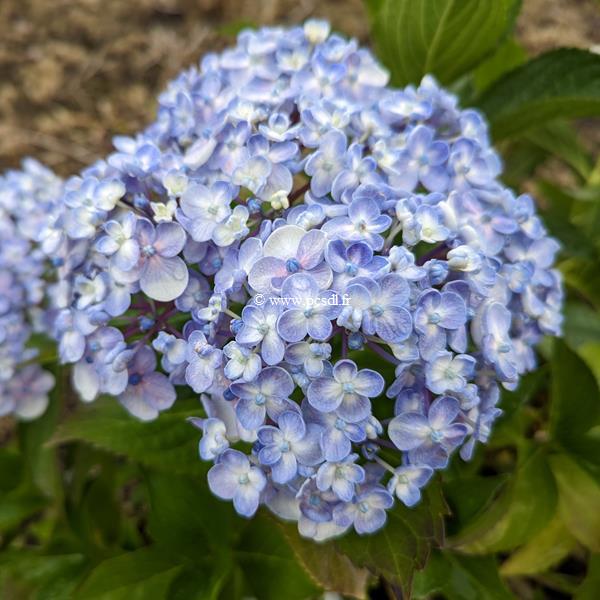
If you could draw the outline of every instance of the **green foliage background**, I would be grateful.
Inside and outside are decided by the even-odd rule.
[[[50,347],[42,356],[59,381],[47,413],[35,423],[22,424],[0,451],[0,598],[15,599],[196,600],[256,597],[261,600],[318,598],[325,590],[356,598],[444,597],[449,599],[570,598],[596,600],[600,593],[600,161],[583,148],[572,119],[600,115],[600,56],[583,50],[561,49],[530,60],[512,35],[519,0],[368,0],[375,50],[391,72],[394,85],[414,84],[429,72],[459,95],[463,106],[476,106],[485,112],[506,166],[504,181],[518,190],[534,189],[545,224],[563,245],[558,264],[568,289],[563,340],[546,340],[540,349],[540,368],[525,378],[516,392],[503,394],[503,414],[487,447],[480,448],[471,464],[457,460],[429,486],[423,502],[413,510],[396,505],[383,532],[361,538],[353,534],[323,545],[300,539],[294,526],[279,522],[265,512],[248,522],[210,494],[205,481],[206,467],[197,458],[197,433],[184,419],[199,412],[195,398],[180,398],[175,408],[148,425],[133,420],[111,399],[101,399],[89,407],[76,402],[69,389],[67,371],[56,365]],[[534,177],[547,161],[568,173],[568,185]]]

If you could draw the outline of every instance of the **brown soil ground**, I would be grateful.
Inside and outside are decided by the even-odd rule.
[[[228,45],[241,25],[299,22],[311,16],[327,17],[337,29],[368,43],[367,20],[361,0],[0,0],[0,171],[17,164],[24,155],[36,156],[65,176],[110,151],[110,140],[113,135],[134,133],[151,120],[155,110],[155,97],[169,79],[184,67],[195,62],[202,53]],[[600,43],[600,11],[595,0],[526,0],[518,24],[518,36],[532,54],[563,45],[587,47]]]

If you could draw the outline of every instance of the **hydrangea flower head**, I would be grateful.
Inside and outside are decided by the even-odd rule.
[[[552,267],[558,245],[545,232],[529,196],[516,196],[498,180],[502,165],[488,138],[483,116],[458,107],[456,99],[427,76],[419,86],[398,90],[390,89],[386,72],[367,51],[331,31],[325,22],[309,21],[303,26],[242,31],[234,49],[204,57],[199,65],[177,77],[160,97],[157,120],[136,137],[115,139],[116,152],[64,183],[61,218],[43,231],[42,247],[59,267],[55,330],[63,362],[77,363],[76,387],[86,400],[111,393],[139,419],[155,418],[174,403],[178,386],[202,395],[200,458],[214,462],[208,476],[210,489],[248,518],[263,504],[283,517],[296,519],[301,534],[321,540],[351,529],[366,535],[382,528],[395,501],[415,506],[426,483],[458,452],[469,459],[477,443],[486,441],[497,416],[500,387],[514,389],[521,375],[535,366],[534,344],[544,335],[560,333],[562,294],[560,277]]]
[[[37,363],[39,353],[32,343],[32,337],[48,330],[55,313],[54,298],[61,293],[46,276],[47,272],[61,267],[62,260],[56,257],[51,262],[43,251],[50,250],[62,236],[59,225],[61,212],[59,200],[63,191],[63,182],[48,169],[33,159],[25,159],[21,170],[8,171],[0,179],[0,416],[12,414],[21,419],[30,420],[43,414],[49,402],[48,394],[54,386],[54,376]]]

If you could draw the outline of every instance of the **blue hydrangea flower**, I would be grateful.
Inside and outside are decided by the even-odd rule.
[[[311,190],[317,198],[324,196],[330,191],[335,178],[344,168],[344,157],[346,152],[347,142],[346,136],[340,131],[333,129],[324,135],[320,141],[319,150],[311,155],[305,166],[305,171],[311,178]]]
[[[380,234],[390,227],[391,219],[388,215],[382,214],[380,208],[374,200],[367,198],[352,201],[348,208],[348,215],[336,217],[324,225],[323,229],[334,238],[338,238],[348,242],[366,241],[375,250],[379,250],[383,247],[384,239]]]
[[[358,534],[366,534],[371,533],[381,528],[385,523],[387,516],[385,511],[393,505],[393,498],[384,488],[376,487],[367,487],[365,490],[360,492],[352,502],[339,504],[335,507],[333,517],[334,521],[340,526],[345,527],[352,525]]]
[[[270,467],[273,481],[280,484],[287,483],[295,477],[298,471],[298,464],[312,466],[318,464],[322,459],[322,454],[319,442],[320,434],[320,428],[314,424],[305,424],[301,415],[293,410],[281,414],[277,421],[277,428],[269,425],[260,428],[257,433],[261,447],[257,457],[262,464]]]
[[[434,355],[427,367],[426,372],[427,387],[433,392],[437,394],[441,394],[445,392],[462,392],[465,388],[468,380],[471,376],[475,367],[476,361],[473,357],[465,354],[454,355],[450,352],[442,351]]]
[[[257,261],[248,274],[248,281],[252,288],[258,292],[269,293],[279,291],[285,279],[290,275],[305,272],[313,277],[320,289],[326,289],[330,285],[332,277],[331,269],[323,260],[327,237],[321,230],[312,230],[308,232],[298,226],[288,225],[274,230],[265,242],[263,248],[263,258]]]
[[[187,341],[186,356],[187,365],[185,372],[185,380],[195,392],[200,393],[206,391],[212,384],[216,369],[220,366],[222,358],[220,351],[209,344],[203,332],[196,330],[191,333]]]
[[[433,475],[433,469],[427,466],[405,466],[395,469],[394,473],[387,486],[390,494],[395,495],[407,506],[411,507],[418,503],[421,497],[421,488],[426,485]]]
[[[380,374],[370,369],[359,370],[354,362],[350,360],[341,360],[336,363],[330,377],[320,377],[311,383],[308,389],[307,398],[312,407],[323,412],[331,412],[336,410],[340,417],[351,422],[357,422],[366,418],[371,413],[371,404],[369,399],[380,395],[384,388],[384,380]]]
[[[465,303],[461,296],[454,292],[448,291],[439,292],[438,290],[431,289],[420,296],[415,313],[415,328],[419,334],[419,348],[424,358],[430,358],[438,352],[443,351],[447,343],[447,332],[458,329],[465,324],[467,316]]]
[[[262,370],[253,382],[237,382],[232,384],[229,389],[234,396],[240,398],[236,411],[237,416],[241,423],[246,429],[253,430],[261,426],[264,422],[267,415],[276,422],[282,413],[291,410],[299,410],[296,404],[292,403],[289,398],[295,387],[291,377],[282,367],[269,367]]]
[[[176,399],[175,389],[166,376],[156,371],[156,355],[148,346],[142,346],[134,355],[127,367],[128,375],[128,381],[126,389],[119,396],[119,401],[129,412],[138,418],[145,421],[155,419],[158,413],[171,407]]]
[[[53,332],[62,361],[74,364],[75,389],[86,402],[106,393],[117,396],[140,419],[154,418],[174,400],[174,386],[186,386],[200,394],[205,414],[193,421],[203,429],[200,456],[216,463],[208,479],[215,494],[233,501],[240,513],[251,516],[261,502],[283,518],[296,520],[301,534],[320,541],[354,528],[362,534],[382,527],[394,494],[407,505],[414,505],[433,470],[444,468],[454,450],[465,460],[489,437],[499,413],[500,387],[514,389],[522,374],[536,367],[534,348],[543,335],[560,333],[563,297],[560,276],[553,267],[558,246],[546,233],[530,196],[516,196],[500,182],[501,163],[490,143],[484,116],[459,107],[457,99],[428,76],[420,84],[399,90],[388,87],[388,74],[366,50],[334,33],[326,22],[310,20],[302,26],[241,31],[235,47],[203,58],[199,66],[181,73],[160,96],[157,119],[134,137],[116,137],[114,152],[63,183],[34,162],[0,176],[0,412],[30,417],[45,407],[49,378],[35,391],[35,352],[27,346],[34,333]],[[362,366],[385,363],[396,370],[393,382]]]
[[[208,472],[208,481],[211,491],[219,497],[228,500],[233,500],[234,507],[239,514],[246,517],[251,517],[257,510],[261,493],[266,485],[266,477],[260,468],[251,465],[246,455],[236,450],[228,449],[220,455],[219,460]]]
[[[337,317],[341,309],[339,299],[336,293],[331,290],[320,292],[318,284],[311,276],[299,273],[288,277],[282,287],[281,296],[287,299],[292,299],[292,305],[280,315],[277,322],[277,330],[282,339],[288,342],[297,342],[303,339],[308,335],[315,340],[322,341],[330,337],[332,330],[331,321]]]
[[[185,233],[182,227],[176,223],[161,223],[155,228],[148,219],[139,219],[136,224],[136,236],[140,249],[140,256],[138,264],[134,270],[138,273],[141,288],[150,298],[165,302],[173,300],[179,296],[186,288],[189,276],[186,264],[178,255],[183,249],[186,239]]]
[[[407,192],[412,192],[420,182],[428,191],[442,192],[446,189],[449,177],[445,166],[449,153],[448,145],[443,141],[435,140],[435,130],[423,125],[418,125],[409,134],[404,152],[400,155],[393,167],[394,171],[392,179],[397,187]]]
[[[465,424],[454,422],[460,411],[460,406],[457,400],[449,396],[442,396],[433,402],[426,417],[419,413],[403,413],[395,417],[388,425],[388,435],[393,442],[400,450],[409,451],[414,464],[424,464],[436,468],[442,468],[447,464],[449,453],[463,441],[469,430]]]
[[[355,464],[358,458],[358,454],[352,454],[338,462],[324,462],[319,468],[317,472],[316,483],[319,490],[323,491],[332,490],[343,502],[351,502],[355,493],[356,486],[364,481],[365,477],[364,469],[359,465]]]
[[[227,438],[227,429],[225,424],[222,420],[213,417],[203,420],[202,425],[202,437],[199,444],[199,455],[204,460],[214,460],[229,448],[229,441]]]
[[[263,359],[268,365],[276,365],[284,358],[285,346],[277,330],[277,321],[282,308],[278,305],[267,301],[262,307],[249,305],[243,309],[241,326],[236,335],[236,340],[239,344],[253,347],[260,344],[260,352]]]

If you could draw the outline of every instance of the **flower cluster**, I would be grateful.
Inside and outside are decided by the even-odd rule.
[[[52,266],[38,243],[46,236],[46,228],[58,213],[59,199],[62,192],[62,181],[50,171],[34,160],[28,159],[23,162],[21,171],[9,171],[0,178],[0,416],[13,414],[22,419],[34,419],[44,412],[48,403],[48,393],[54,385],[54,379],[51,373],[43,370],[37,362],[38,353],[31,343],[33,336],[47,330],[52,320],[52,312],[49,297]]]
[[[536,366],[532,347],[544,335],[560,332],[561,282],[552,265],[558,244],[547,235],[528,196],[516,196],[498,181],[502,163],[490,145],[484,118],[474,110],[459,110],[456,99],[427,76],[419,87],[387,88],[388,76],[368,51],[329,31],[327,23],[311,20],[302,27],[241,32],[236,48],[204,57],[199,67],[183,72],[159,98],[158,120],[135,138],[115,138],[116,152],[65,183],[60,216],[44,232],[43,246],[58,267],[55,330],[62,362],[73,363],[73,385],[85,402],[108,393],[139,419],[152,420],[176,401],[176,386],[187,386],[200,395],[207,417],[192,420],[202,430],[200,456],[215,463],[208,472],[209,488],[248,518],[263,504],[283,518],[295,520],[302,535],[321,540],[353,528],[362,535],[381,528],[395,499],[413,507],[435,470],[445,468],[454,449],[468,460],[476,443],[486,441],[497,415],[500,386],[513,390],[522,374]]]

